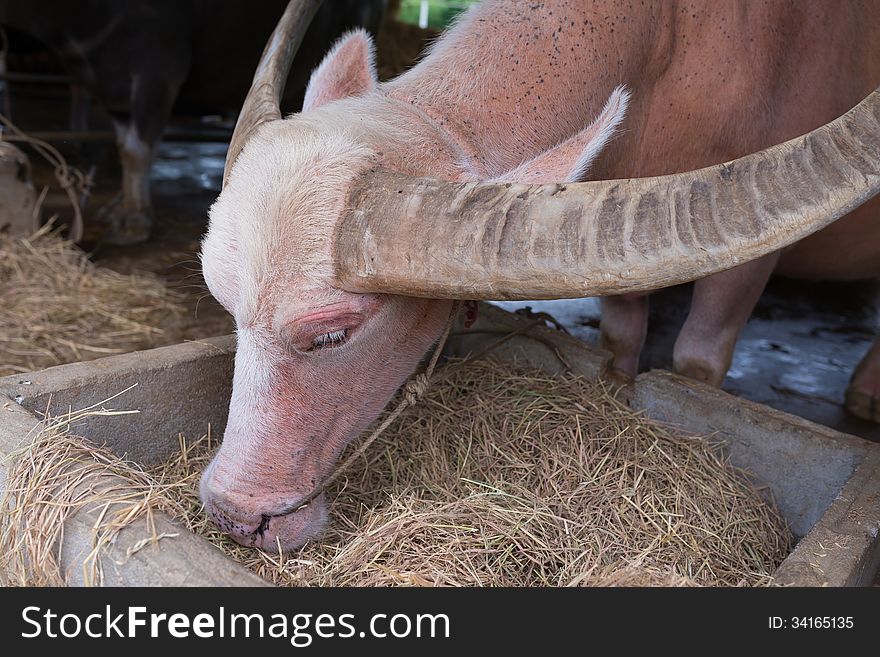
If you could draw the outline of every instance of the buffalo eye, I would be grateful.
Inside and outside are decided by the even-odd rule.
[[[344,342],[348,336],[348,329],[340,329],[340,330],[324,333],[317,336],[313,339],[311,350],[316,350],[336,346]]]

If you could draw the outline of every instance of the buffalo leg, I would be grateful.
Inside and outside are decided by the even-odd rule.
[[[676,340],[673,355],[674,370],[681,374],[716,386],[720,386],[731,364],[737,339],[762,293],[779,257],[776,253],[695,282],[690,312]]]
[[[150,192],[150,171],[154,155],[170,113],[179,87],[179,83],[170,84],[166,81],[138,79],[137,84],[133,84],[131,115],[125,119],[117,117],[114,123],[122,169],[123,180],[121,197],[108,209],[110,227],[107,239],[111,243],[123,245],[141,242],[149,237],[152,226],[152,208]]]
[[[602,298],[602,316],[600,324],[600,345],[612,353],[612,367],[615,373],[633,378],[637,375],[640,354],[646,337],[649,308],[649,295],[643,293]]]
[[[874,422],[880,422],[880,339],[878,339],[863,358],[855,370],[845,395],[847,409],[856,416]]]
[[[84,85],[80,84],[70,84],[71,100],[69,122],[70,129],[75,132],[87,132],[89,127],[89,115],[91,104],[91,95]]]

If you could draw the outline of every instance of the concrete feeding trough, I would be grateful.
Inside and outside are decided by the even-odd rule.
[[[733,464],[750,472],[768,490],[799,542],[775,573],[776,582],[783,585],[830,586],[866,585],[876,580],[880,559],[880,446],[809,422],[663,371],[641,374],[627,394],[631,407],[689,433],[712,436],[723,443]],[[138,415],[86,418],[76,433],[146,467],[163,462],[178,448],[178,433],[199,437],[210,423],[213,432],[220,436],[226,419],[233,368],[234,338],[222,337],[51,368],[37,373],[0,378],[0,462],[21,444],[46,409],[56,414],[93,405],[135,385],[114,406],[141,410]],[[149,533],[145,519],[124,529],[102,560],[106,585],[268,585],[264,581],[173,520],[158,513],[157,531],[179,536],[129,554],[129,549]],[[555,372],[566,366],[590,380],[600,376],[609,364],[609,354],[525,318],[483,304],[477,322],[465,333],[452,337],[446,350],[455,355],[474,353],[508,335],[508,339],[492,351],[493,357]],[[91,549],[91,523],[86,509],[66,521],[60,562],[71,584],[82,584],[82,562]],[[6,479],[0,468],[0,486]]]

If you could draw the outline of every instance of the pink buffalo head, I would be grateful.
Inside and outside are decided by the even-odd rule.
[[[210,212],[210,226],[202,248],[203,274],[211,292],[235,318],[238,341],[229,418],[221,448],[201,479],[201,495],[216,524],[240,543],[270,549],[293,549],[318,533],[326,519],[326,502],[321,496],[294,513],[283,513],[311,492],[330,473],[341,450],[374,419],[438,337],[450,313],[452,302],[373,294],[349,293],[333,286],[328,264],[329,234],[341,210],[351,178],[380,159],[378,153],[366,143],[357,119],[342,111],[323,109],[331,101],[372,92],[376,84],[371,45],[367,34],[357,31],[336,47],[310,81],[303,115],[261,125],[238,157],[223,191]]]
[[[373,421],[440,335],[453,307],[453,301],[385,294],[348,292],[335,285],[331,263],[332,237],[354,181],[364,170],[379,166],[409,173],[428,173],[444,179],[468,179],[474,176],[432,124],[391,102],[377,87],[372,44],[366,32],[355,32],[340,41],[314,73],[307,90],[303,114],[263,123],[250,132],[227,177],[226,186],[210,211],[210,226],[202,248],[203,274],[211,292],[235,318],[238,342],[229,417],[221,448],[201,479],[201,497],[217,525],[240,543],[270,549],[293,549],[318,534],[326,519],[326,500],[321,496],[294,512],[289,512],[330,474],[344,447]],[[578,179],[606,141],[625,111],[626,93],[617,91],[597,122],[541,159],[529,160],[507,178],[532,182]]]

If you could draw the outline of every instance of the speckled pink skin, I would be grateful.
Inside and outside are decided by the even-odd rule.
[[[411,72],[376,88],[362,88],[358,99],[344,101],[352,120],[367,124],[392,121],[403,137],[370,136],[376,164],[407,173],[465,180],[503,179],[525,161],[549,152],[542,176],[521,182],[550,182],[570,168],[570,149],[550,150],[593,122],[616,85],[625,85],[632,95],[622,129],[589,169],[588,178],[623,178],[685,171],[732,159],[802,134],[842,114],[880,84],[880,7],[877,2],[806,0],[751,1],[493,0],[472,11]],[[326,514],[322,499],[293,515],[271,517],[326,477],[343,447],[374,418],[438,336],[451,306],[448,302],[350,294],[315,283],[315,276],[285,271],[260,289],[260,314],[240,328],[230,423],[220,452],[202,480],[203,500],[218,523],[242,543],[269,548],[294,548],[319,532]],[[717,385],[726,373],[738,334],[772,271],[816,278],[849,279],[880,275],[880,206],[876,200],[794,248],[697,282],[691,312],[675,346],[676,370]],[[613,351],[615,366],[627,375],[635,374],[647,319],[648,299],[643,296],[605,299],[602,327],[604,343]],[[280,329],[327,306],[358,314],[359,338],[321,355],[292,354]],[[330,103],[370,83],[368,50],[354,41],[327,62],[314,97]],[[235,299],[223,299],[237,270],[233,246],[205,253],[205,275],[214,294],[234,313]],[[864,366],[852,383],[878,396],[880,367]],[[281,122],[264,133],[278,144],[286,127]],[[880,359],[878,348],[867,358]]]
[[[747,2],[598,0],[594,2],[563,0],[552,2],[490,2],[419,67],[386,86],[391,95],[411,103],[436,120],[470,157],[479,175],[492,177],[569,136],[594,117],[614,86],[624,83],[633,95],[622,131],[590,169],[589,178],[604,179],[650,176],[695,169],[739,157],[806,132],[841,115],[880,85],[880,3],[875,1],[771,0]],[[880,200],[875,200],[789,250],[697,282],[692,309],[675,346],[675,370],[718,386],[725,376],[740,331],[772,272],[815,280],[850,280],[880,276]],[[649,307],[644,296],[605,299],[601,340],[614,354],[614,366],[629,377],[636,373]],[[878,400],[880,363],[860,366],[852,384]],[[865,358],[877,360],[880,349],[874,349]]]

